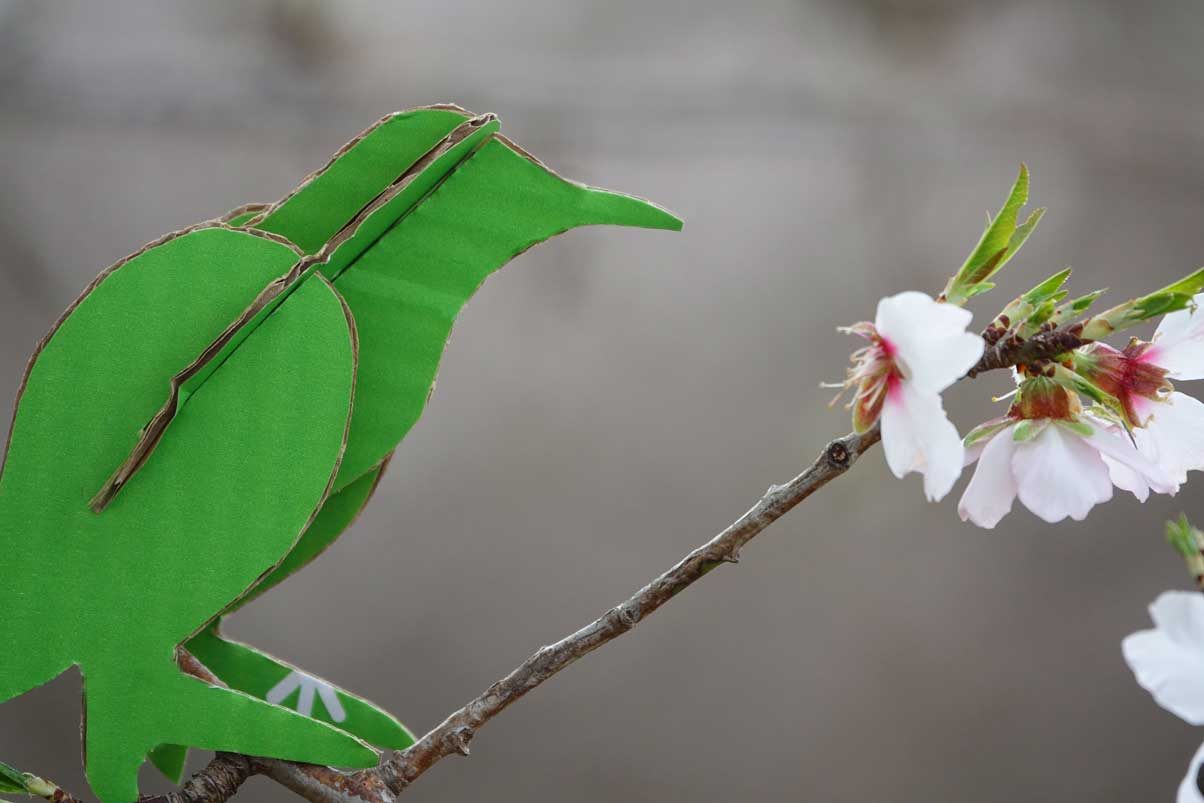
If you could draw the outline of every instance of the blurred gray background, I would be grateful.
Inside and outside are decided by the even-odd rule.
[[[443,101],[501,114],[507,134],[570,177],[653,198],[686,218],[683,234],[607,229],[575,231],[523,256],[490,281],[458,322],[429,410],[405,442],[365,517],[329,554],[230,622],[231,632],[382,703],[421,733],[533,651],[592,619],[743,512],[770,484],[788,479],[849,422],[817,383],[840,377],[853,342],[833,327],[871,316],[878,297],[912,287],[935,292],[964,257],[1025,159],[1048,217],[992,295],[974,305],[979,324],[1015,294],[1069,263],[1079,292],[1107,285],[1119,296],[1160,285],[1204,263],[1204,9],[1196,2],[773,0],[758,3],[559,0],[323,3],[262,0],[240,3],[0,2],[0,397],[11,399],[32,346],[97,271],[158,236],[248,201],[274,201],[352,136],[391,109]],[[955,499],[925,504],[918,479],[893,480],[878,450],[748,548],[740,567],[725,567],[628,635],[550,682],[480,733],[471,760],[446,760],[409,793],[430,801],[869,801],[1168,800],[1203,734],[1159,709],[1135,684],[1118,651],[1122,636],[1147,625],[1146,605],[1162,590],[1191,584],[1161,534],[1162,519],[1183,509],[1204,519],[1197,485],[1143,505],[1121,497],[1081,523],[1049,527],[1019,508],[993,533],[959,523]],[[79,678],[74,672],[0,709],[0,758],[85,793],[78,753]],[[1004,409],[987,398],[1010,387],[1003,375],[955,388],[948,403],[962,429]],[[284,802],[287,793],[257,778],[243,798]],[[144,771],[146,792],[166,788]]]

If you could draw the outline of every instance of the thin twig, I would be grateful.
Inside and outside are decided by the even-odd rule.
[[[265,775],[313,803],[390,803],[428,769],[450,755],[468,755],[470,742],[481,727],[536,687],[587,654],[627,632],[689,586],[723,563],[738,563],[741,549],[753,538],[816,491],[845,472],[881,438],[877,424],[864,433],[851,433],[831,441],[813,463],[787,484],[770,487],[763,497],[734,523],[626,600],[574,634],[538,650],[519,666],[447,718],[408,749],[384,757],[377,768],[349,773],[326,767],[221,753],[178,791],[142,803],[225,803],[251,775]],[[965,376],[970,379],[984,372],[1053,357],[1084,344],[1071,327],[1039,334],[1023,342],[1007,337],[988,347],[982,358]],[[185,652],[179,659],[186,671],[217,682],[215,677]]]
[[[507,675],[449,717],[405,751],[388,757],[377,771],[391,790],[399,794],[431,766],[451,754],[468,755],[468,745],[479,728],[520,698],[569,665],[626,632],[713,569],[726,562],[737,563],[742,546],[821,487],[848,470],[859,457],[881,438],[877,425],[863,434],[852,433],[832,441],[811,465],[786,485],[770,487],[760,501],[728,528],[698,548],[624,602],[580,630],[554,644],[543,647]]]
[[[966,374],[966,378],[974,378],[985,372],[1056,357],[1061,354],[1075,350],[1087,342],[1080,337],[1081,328],[1077,325],[1063,329],[1057,329],[1037,334],[1027,340],[1020,340],[1013,336],[1006,336],[986,348],[982,357]]]

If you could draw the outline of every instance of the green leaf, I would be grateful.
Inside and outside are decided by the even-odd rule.
[[[1099,340],[1116,331],[1131,327],[1157,316],[1192,307],[1194,303],[1194,296],[1204,290],[1204,267],[1174,283],[1147,295],[1126,302],[1094,316],[1084,323],[1082,337],[1086,340]]]
[[[0,793],[8,793],[23,794],[27,793],[27,789],[24,774],[12,767],[0,761]]]
[[[1048,321],[1055,327],[1059,327],[1071,320],[1078,317],[1094,304],[1106,291],[1106,289],[1100,289],[1079,297],[1058,307]]]
[[[1193,296],[1204,290],[1204,268],[1201,268],[1177,282],[1165,288],[1164,292],[1183,294]]]
[[[1201,548],[1201,532],[1191,525],[1185,513],[1181,513],[1178,519],[1174,519],[1166,521],[1166,537],[1168,541],[1183,557],[1188,558],[1199,556]]]
[[[1018,251],[1043,217],[1046,211],[1044,207],[1034,209],[1025,222],[1016,228],[1009,242],[1008,251],[1009,258]]]
[[[1024,326],[1038,310],[1040,306],[1051,300],[1055,302],[1066,296],[1066,292],[1060,289],[1072,273],[1069,267],[1051,276],[1007,304],[992,322],[991,327],[1001,333],[1013,329],[1023,334]],[[1053,311],[1052,306],[1035,325],[1051,316]]]
[[[1038,284],[1020,297],[1025,302],[1031,305],[1038,304],[1054,297],[1061,289],[1072,273],[1072,268],[1067,267]],[[1065,296],[1065,291],[1060,294]]]
[[[1029,174],[1026,166],[1022,164],[1017,178],[999,214],[990,221],[977,244],[956,275],[949,280],[943,295],[950,304],[963,305],[967,299],[984,291],[981,285],[1003,268],[1025,242],[1040,220],[1045,210],[1041,208],[1034,210],[1022,225],[1017,226],[1018,215],[1028,198]]]

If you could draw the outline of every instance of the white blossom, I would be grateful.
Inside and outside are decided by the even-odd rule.
[[[1073,419],[1016,419],[1003,423],[969,450],[968,461],[978,460],[977,467],[958,504],[959,516],[985,528],[993,528],[1010,510],[1016,497],[1039,518],[1052,523],[1068,518],[1083,520],[1094,506],[1112,499],[1114,485],[1130,492],[1144,501],[1150,490],[1160,493],[1173,493],[1178,487],[1163,470],[1140,453],[1121,433],[1104,422],[1086,415]]]
[[[857,386],[853,405],[855,427],[862,432],[880,418],[883,447],[889,468],[900,478],[913,471],[924,475],[924,490],[929,501],[941,500],[951,489],[963,468],[964,450],[960,437],[944,411],[940,394],[965,374],[980,358],[985,346],[980,336],[966,331],[972,317],[967,310],[937,301],[922,293],[911,291],[880,299],[874,323],[865,322],[846,329],[867,339],[870,344],[854,354],[854,365],[844,386]]]

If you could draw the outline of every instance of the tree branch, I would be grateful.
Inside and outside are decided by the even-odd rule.
[[[376,771],[393,793],[400,793],[431,766],[451,754],[468,755],[468,745],[480,727],[555,674],[586,655],[628,631],[696,581],[721,564],[738,562],[741,548],[763,530],[831,480],[847,471],[864,452],[881,439],[877,425],[862,434],[852,433],[832,441],[809,467],[785,485],[770,487],[758,503],[725,530],[695,550],[628,599],[576,633],[540,649],[510,673],[446,719],[407,750],[388,757]]]
[[[1077,325],[1062,329],[1055,329],[1037,334],[1026,340],[1022,340],[1013,335],[1003,337],[995,343],[985,332],[983,336],[988,345],[979,361],[966,374],[966,378],[974,378],[985,372],[1052,358],[1078,348],[1088,342],[1080,337],[1081,325]]]
[[[814,462],[788,483],[770,487],[760,500],[739,519],[630,597],[575,633],[538,650],[515,669],[451,715],[406,750],[387,755],[375,769],[346,773],[327,767],[221,753],[177,791],[141,803],[225,803],[251,775],[265,775],[313,803],[389,803],[436,763],[451,755],[469,755],[469,744],[481,727],[536,687],[584,656],[625,633],[699,579],[722,564],[739,562],[740,550],[767,527],[832,480],[844,473],[881,438],[878,424],[863,433],[851,433],[830,442]],[[1013,336],[987,339],[988,346],[979,362],[966,373],[968,379],[985,372],[1054,357],[1084,344],[1077,326],[1043,332],[1023,341]],[[184,670],[220,685],[216,677],[184,651],[179,659]]]
[[[175,793],[141,801],[145,803],[225,803],[248,777],[257,773],[271,778],[313,803],[390,803],[425,772],[448,755],[468,755],[470,742],[478,730],[516,701],[571,664],[628,631],[696,581],[724,563],[737,563],[742,549],[752,539],[824,485],[847,471],[857,459],[881,439],[877,424],[865,433],[851,433],[831,441],[813,463],[787,484],[771,486],[759,501],[734,523],[627,599],[572,635],[539,650],[404,751],[386,756],[377,768],[353,773],[287,761],[220,754]],[[184,670],[210,682],[221,682],[183,650],[178,660]]]

